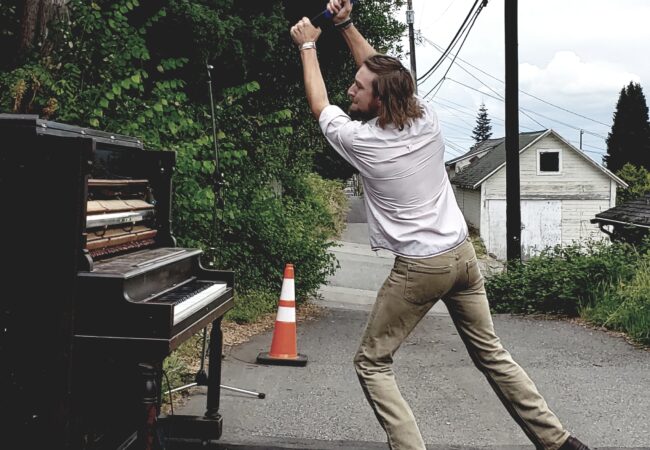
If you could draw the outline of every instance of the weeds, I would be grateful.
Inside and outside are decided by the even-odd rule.
[[[518,262],[509,263],[506,271],[489,278],[486,283],[486,288],[493,311],[523,314],[548,313],[569,316],[581,316],[591,323],[611,329],[627,333],[631,339],[644,344],[650,344],[650,254],[645,247],[640,250],[628,244],[588,243],[590,244],[550,248],[524,263]]]
[[[618,280],[608,284],[602,283],[598,288],[594,297],[590,303],[581,309],[581,316],[590,322],[614,330],[623,331],[636,341],[646,345],[650,344],[650,258],[646,255],[641,261],[634,277],[627,283]]]

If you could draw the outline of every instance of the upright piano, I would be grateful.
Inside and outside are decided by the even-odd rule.
[[[221,433],[221,417],[218,412],[222,345],[221,318],[233,305],[233,273],[201,264],[202,250],[177,247],[171,225],[172,176],[175,162],[175,152],[148,150],[135,138],[40,119],[36,116],[0,114],[0,237],[3,243],[2,292],[0,307],[0,434],[5,442],[20,443],[12,448],[89,449],[163,448],[169,429],[187,438],[218,439]],[[208,391],[205,416],[159,419],[163,384],[162,361],[179,345],[206,327],[211,328],[207,379]]]

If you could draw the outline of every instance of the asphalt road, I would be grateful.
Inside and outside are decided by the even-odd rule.
[[[387,448],[385,437],[361,391],[351,361],[366,320],[378,271],[387,270],[386,255],[374,255],[376,259],[348,244],[364,242],[363,228],[352,223],[346,235],[348,251],[341,259],[341,271],[360,270],[359,275],[339,274],[330,280],[332,290],[320,300],[326,311],[317,321],[298,323],[298,350],[310,358],[306,367],[263,366],[255,363],[257,353],[269,351],[272,334],[266,333],[232,349],[223,360],[222,384],[265,393],[264,399],[222,389],[220,412],[223,416],[223,435],[213,448],[226,449],[342,449],[371,450]],[[593,449],[650,448],[650,351],[633,347],[620,337],[565,321],[496,315],[494,321],[497,333],[516,361],[527,371],[565,427]],[[426,316],[395,356],[395,369],[399,385],[414,411],[429,450],[469,449],[533,449],[531,445],[500,403],[481,373],[474,368],[444,308],[439,308]],[[202,415],[205,407],[205,393],[197,387],[186,405],[176,413]],[[178,448],[192,448],[187,442]]]
[[[263,334],[234,349],[223,361],[222,384],[265,393],[265,399],[222,390],[221,410],[224,420],[222,441],[231,445],[219,448],[386,448],[384,436],[364,398],[350,362],[367,315],[364,310],[329,309],[318,321],[299,324],[298,340],[299,350],[310,358],[306,367],[261,366],[255,363],[256,354],[269,349],[271,334]],[[563,321],[547,321],[498,315],[494,319],[497,332],[514,357],[531,376],[551,407],[570,431],[594,448],[650,448],[650,352],[634,348],[620,338]],[[399,383],[417,418],[426,442],[433,448],[511,447],[532,448],[490,389],[485,379],[472,365],[448,317],[433,315],[426,317],[396,355],[395,367]],[[199,415],[204,412],[205,396],[199,389],[178,413]],[[300,444],[291,447],[292,439]]]

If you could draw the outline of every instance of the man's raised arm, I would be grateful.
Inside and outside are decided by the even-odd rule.
[[[350,16],[352,9],[352,5],[350,0],[330,0],[326,8],[332,13],[332,20],[335,26],[341,33],[348,46],[351,51],[357,67],[360,67],[368,57],[378,53],[367,41],[356,28],[352,22]]]
[[[304,17],[295,25],[290,30],[291,37],[298,46],[301,54],[306,95],[311,110],[314,117],[318,120],[322,111],[329,103],[325,84],[323,79],[318,60],[316,50],[316,43],[321,32],[320,28],[315,28],[311,23],[308,18]]]

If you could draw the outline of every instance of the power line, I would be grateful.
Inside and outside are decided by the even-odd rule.
[[[607,153],[606,150],[597,147],[591,146],[593,145],[583,143],[583,147],[586,147],[591,148],[598,151],[598,153],[603,155]],[[593,152],[591,153],[595,153],[597,152]]]
[[[446,78],[449,80],[456,83],[461,85],[469,89],[473,90],[489,97],[503,102],[505,101],[503,97],[499,95],[498,97],[488,94],[475,88],[451,78]],[[523,108],[520,108],[519,111],[520,112],[546,130],[548,127],[533,118],[525,112],[524,113]]]
[[[548,105],[559,109],[582,118],[586,119],[604,126],[610,127],[610,125],[584,115],[570,110],[561,106],[554,104],[523,90],[519,89],[520,92],[528,96]],[[459,57],[457,59],[482,73],[499,82],[505,84],[504,81],[492,75]],[[433,46],[439,51],[443,51],[440,46],[420,33],[421,38]],[[456,63],[459,67],[469,73],[469,72],[457,63]],[[458,53],[453,57],[457,57]]]
[[[457,56],[460,52],[479,15],[486,3],[487,2],[483,2],[476,11],[469,24],[466,29],[465,35],[462,40],[456,53],[452,59],[450,64],[440,80],[425,96],[425,98],[438,86],[439,86],[434,95],[435,96],[442,86],[446,76],[449,72],[454,63]],[[426,79],[422,80],[423,83]]]
[[[429,28],[430,28],[442,19],[446,13],[455,1],[456,0],[451,0],[450,2],[444,10],[436,20],[428,24],[427,30]],[[425,2],[424,5],[426,5],[429,3]],[[419,21],[418,25],[418,27],[420,23]]]
[[[461,66],[459,64],[458,68],[459,67],[484,86],[494,93],[503,101],[505,101],[504,97],[498,92],[474,75],[472,74]],[[518,110],[523,113],[523,114],[534,122],[543,127],[543,128],[547,128],[542,124],[524,112],[522,112],[523,107]],[[452,65],[454,63],[453,59],[452,61]]]
[[[481,0],[476,0],[456,33],[448,46],[444,51],[440,58],[435,62],[431,68],[426,71],[423,75],[417,78],[417,82],[420,82],[426,80],[442,63],[446,58],[448,54],[453,48],[456,44],[459,38],[465,30],[469,20],[475,12],[475,9]]]
[[[453,109],[461,113],[469,115],[476,119],[477,115],[475,111],[465,106],[447,99],[438,96],[433,99],[432,98],[432,102],[440,104],[441,106]],[[496,121],[500,123],[505,124],[505,120],[492,114],[490,116],[490,121]],[[441,101],[447,102],[462,108],[466,109],[466,111],[441,103]],[[536,131],[536,129],[522,125],[521,128],[531,131]]]
[[[447,138],[444,138],[446,146],[451,147],[448,149],[447,147],[446,150],[447,150],[455,156],[461,156],[467,152],[467,151],[457,144]]]
[[[459,118],[459,120],[460,120],[467,125],[472,129],[475,125],[470,123],[466,121],[462,118],[452,112],[449,113],[454,116]],[[441,107],[446,109],[450,111],[454,110],[464,113],[463,111],[459,111],[458,109],[445,105],[441,103],[438,103]]]
[[[558,123],[567,127],[573,129],[580,131],[581,130],[585,133],[598,137],[602,139],[606,139],[606,137],[596,133],[586,130],[556,119],[552,118],[540,113],[524,108],[520,108],[519,111],[539,125],[546,129],[549,128],[530,116],[528,113],[536,115],[548,120]],[[486,93],[466,84],[451,78],[446,78],[449,80],[470,89],[497,100],[504,101],[503,97],[496,97],[492,95]],[[484,86],[486,85],[482,83]]]
[[[434,98],[441,88],[447,75],[453,66],[455,62],[456,58],[460,52],[480,13],[487,3],[485,0],[479,7],[476,11],[469,24],[466,28],[465,34],[461,43],[456,53],[452,59],[450,64],[438,83],[424,96],[426,97],[432,93],[436,86],[438,87],[436,91],[433,95]],[[420,82],[427,81],[425,79]]]

